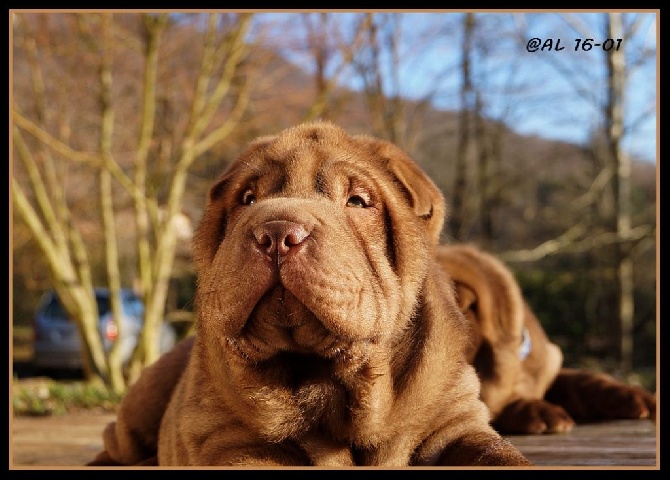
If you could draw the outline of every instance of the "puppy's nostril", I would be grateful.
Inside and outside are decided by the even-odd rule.
[[[288,232],[282,242],[284,246],[289,247],[296,246],[303,242],[307,236],[307,232],[303,228],[299,226],[300,228]]]
[[[257,242],[260,246],[266,249],[272,249],[273,247],[273,240],[272,238],[269,234],[263,233],[259,236],[256,236]]]
[[[303,225],[293,222],[281,220],[273,220],[265,223],[253,229],[254,236],[259,247],[269,255],[278,255],[283,256],[303,243],[310,233]]]

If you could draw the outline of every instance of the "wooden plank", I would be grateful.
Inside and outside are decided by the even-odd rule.
[[[555,434],[533,435],[515,435],[506,437],[518,448],[537,466],[579,466],[660,467],[660,460],[657,447],[657,427],[654,422],[647,420],[619,420],[599,423],[576,425],[571,432]]]

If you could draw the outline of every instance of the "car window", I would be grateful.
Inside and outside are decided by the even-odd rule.
[[[110,310],[110,308],[111,310],[109,297],[99,295],[95,297],[98,305],[99,315],[102,316],[106,315]]]
[[[143,312],[143,307],[142,303],[140,299],[136,297],[129,298],[127,303],[128,305],[128,313],[138,318],[142,318]]]
[[[54,295],[46,304],[41,315],[44,318],[51,321],[69,321],[68,315],[62,306],[57,296]],[[121,299],[124,309],[127,313],[142,320],[144,310],[142,302],[140,298],[133,294],[127,295],[122,292]],[[99,313],[101,317],[107,314],[111,311],[110,297],[104,293],[97,293],[96,297]]]
[[[49,320],[54,321],[54,320],[67,321],[69,320],[68,316],[57,297],[53,297],[48,303],[45,308],[43,313],[43,317]]]

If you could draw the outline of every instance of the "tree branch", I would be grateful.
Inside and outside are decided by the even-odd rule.
[[[652,235],[655,230],[655,226],[644,225],[630,229],[627,236],[623,237],[615,232],[605,232],[595,236],[590,236],[578,240],[578,237],[585,233],[586,229],[584,225],[576,224],[558,238],[547,241],[532,249],[510,251],[497,254],[500,259],[506,262],[515,263],[533,262],[552,255],[569,253],[574,254],[614,244],[631,243],[637,243]]]

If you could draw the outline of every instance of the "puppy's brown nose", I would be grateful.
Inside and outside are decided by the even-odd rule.
[[[272,257],[277,256],[282,257],[286,255],[293,249],[301,245],[310,234],[304,226],[294,222],[283,220],[272,220],[264,223],[254,228],[253,233],[260,249]]]

